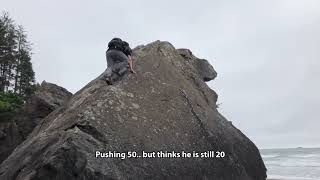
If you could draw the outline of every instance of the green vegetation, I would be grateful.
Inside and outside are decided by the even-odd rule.
[[[31,57],[31,45],[27,40],[27,36],[22,26],[17,26],[5,11],[0,17],[0,92],[4,93],[12,92],[20,96],[25,100],[33,93],[34,89],[35,80],[35,76],[34,72],[32,68]]]
[[[12,93],[0,93],[0,118],[1,122],[8,121],[9,121],[16,112],[21,106],[23,103],[24,102],[22,98],[16,94]]]
[[[23,104],[23,100],[18,96],[17,95],[12,93],[8,93],[4,94],[5,93],[0,93],[0,112],[9,111],[13,111],[20,107],[21,104]]]
[[[8,12],[3,12],[0,16],[0,119],[1,121],[10,119],[21,105],[34,93],[35,89],[35,74],[32,67],[31,58],[31,45],[27,40],[27,36],[22,26],[16,25],[14,21],[10,18]]]

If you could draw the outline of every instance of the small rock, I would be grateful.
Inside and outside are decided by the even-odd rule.
[[[139,109],[140,107],[138,104],[132,103],[132,105],[135,109]]]

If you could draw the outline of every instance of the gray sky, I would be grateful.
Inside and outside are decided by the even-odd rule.
[[[320,86],[319,82],[320,72],[320,52],[319,48],[320,36],[320,1],[316,0],[232,0],[196,0],[192,1],[180,0],[166,0],[156,1],[146,0],[133,2],[124,0],[117,1],[51,0],[30,0],[26,1],[10,0],[0,0],[0,10],[8,11],[16,22],[24,26],[27,31],[28,38],[33,44],[33,60],[37,81],[45,80],[63,86],[74,93],[102,72],[106,68],[105,53],[107,42],[113,37],[119,37],[128,41],[133,47],[140,44],[145,44],[159,39],[168,41],[178,48],[190,48],[197,57],[208,59],[218,73],[218,79],[208,83],[219,95],[220,111],[225,116],[261,148],[308,146],[320,146],[320,123],[319,119],[320,103]]]

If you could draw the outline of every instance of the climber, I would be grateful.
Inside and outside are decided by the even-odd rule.
[[[119,38],[113,38],[108,44],[108,50],[106,51],[107,65],[107,69],[105,75],[105,79],[108,84],[111,85],[115,82],[121,80],[124,75],[128,72],[128,67],[131,73],[136,73],[133,69],[132,56],[131,58],[132,51],[129,45],[126,41],[123,41]]]

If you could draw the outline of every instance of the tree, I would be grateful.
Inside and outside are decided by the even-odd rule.
[[[13,20],[9,17],[8,13],[3,13],[3,14],[0,18],[0,49],[0,92],[4,92],[8,91],[10,86],[11,86],[11,82],[13,78],[13,69],[15,65],[15,51],[17,47],[16,38],[16,31],[14,23],[13,25]]]
[[[15,94],[21,97],[25,100],[34,92],[35,82],[35,74],[32,67],[31,58],[31,45],[27,40],[27,36],[22,26],[16,26],[13,20],[9,17],[8,13],[4,12],[0,18],[0,92],[5,93],[13,92]]]
[[[31,58],[31,49],[30,44],[26,39],[26,35],[24,30],[22,26],[18,26],[17,33],[17,49],[16,58],[15,75],[15,79],[14,92],[21,95],[25,98],[29,97],[33,92],[34,91],[35,75],[35,74],[32,67]]]

